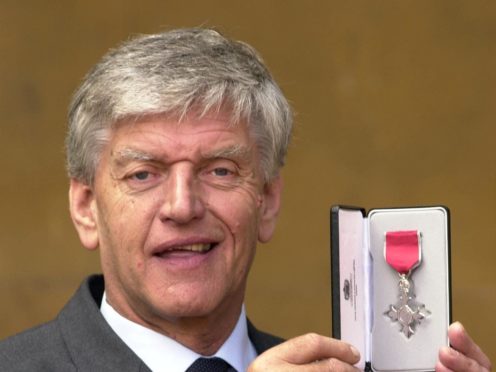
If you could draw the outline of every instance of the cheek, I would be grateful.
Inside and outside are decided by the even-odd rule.
[[[260,208],[262,204],[262,197],[250,188],[246,189],[242,189],[232,190],[228,192],[222,191],[217,191],[205,193],[204,204],[209,211],[222,221],[234,235],[242,234],[250,236],[254,233],[258,224]]]
[[[107,203],[101,208],[100,227],[99,232],[102,237],[102,251],[108,250],[113,252],[114,258],[117,260],[127,253],[128,254],[138,251],[142,252],[142,248],[145,242],[149,232],[150,226],[153,220],[153,199],[142,200],[132,197],[124,197],[115,195],[114,198]],[[142,261],[135,261],[137,265],[143,266]]]

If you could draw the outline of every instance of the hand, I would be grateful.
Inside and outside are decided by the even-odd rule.
[[[474,372],[478,371],[485,372],[492,370],[491,363],[489,359],[475,342],[470,337],[460,322],[455,322],[449,327],[448,336],[450,341],[451,347],[442,347],[439,353],[439,360],[436,366],[436,372]]]
[[[279,345],[268,350],[255,359],[248,369],[248,372],[265,371],[332,371],[355,372],[360,370],[352,366],[360,360],[359,352],[352,346],[342,341],[314,334],[307,334],[289,340]]]

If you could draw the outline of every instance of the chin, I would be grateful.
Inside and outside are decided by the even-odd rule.
[[[198,294],[185,296],[183,292],[181,296],[176,296],[169,294],[166,299],[162,298],[154,300],[156,313],[162,314],[164,318],[197,317],[204,317],[215,313],[220,306],[221,300],[216,300],[215,296]]]
[[[209,303],[205,304],[199,303],[177,303],[173,305],[161,306],[157,309],[156,314],[161,318],[171,320],[178,320],[182,319],[205,318],[209,316],[214,314],[216,307]]]
[[[201,318],[226,314],[239,310],[243,300],[243,291],[235,290],[224,285],[219,285],[218,281],[214,282],[204,281],[205,282],[184,283],[177,285],[169,285],[166,290],[159,291],[150,288],[149,296],[147,302],[151,305],[152,311],[156,315],[165,319],[190,318]]]

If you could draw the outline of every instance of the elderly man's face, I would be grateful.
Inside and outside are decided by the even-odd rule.
[[[203,316],[217,312],[238,311],[243,300],[247,274],[254,257],[257,240],[268,241],[272,235],[278,210],[281,185],[278,178],[266,186],[261,178],[259,154],[245,124],[230,125],[227,116],[218,114],[199,119],[190,115],[182,123],[154,115],[143,120],[119,123],[103,153],[97,170],[93,189],[73,179],[71,186],[71,213],[83,243],[88,248],[100,248],[108,300],[118,311],[138,322],[153,323],[155,319],[170,319]]]

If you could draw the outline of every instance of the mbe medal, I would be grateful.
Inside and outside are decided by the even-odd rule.
[[[430,312],[425,308],[424,304],[420,304],[415,301],[414,284],[410,277],[412,271],[421,264],[421,233],[415,230],[403,231],[386,232],[385,237],[384,256],[388,264],[399,273],[399,300],[395,305],[391,305],[385,313],[393,322],[397,321],[401,327],[401,332],[409,339],[415,332],[416,328],[421,322]]]

